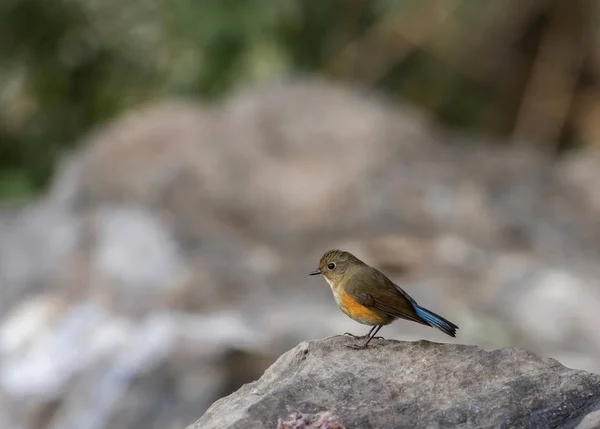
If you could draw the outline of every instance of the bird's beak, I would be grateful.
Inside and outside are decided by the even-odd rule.
[[[318,269],[308,274],[312,276],[313,275],[318,275],[322,274],[320,270]]]

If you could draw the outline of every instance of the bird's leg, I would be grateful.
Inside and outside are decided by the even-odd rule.
[[[354,345],[353,348],[358,349],[363,349],[367,347],[370,341],[374,338],[377,333],[383,326],[384,325],[378,325],[373,328],[369,333],[368,337],[366,341],[363,345]]]
[[[370,336],[373,331],[377,326],[373,326],[367,335],[357,336],[348,332],[344,333],[344,335],[347,335],[352,337],[356,339],[360,339],[365,338]]]
[[[382,325],[377,325],[373,327],[366,336],[366,337],[370,337],[370,339],[384,339],[384,337],[380,336],[375,336],[378,331],[384,326]],[[378,329],[374,332],[372,332],[376,329]]]
[[[366,348],[369,342],[374,338],[377,333],[383,326],[384,325],[380,325],[376,327],[376,329],[372,333],[367,339],[363,347],[364,348]],[[380,338],[382,338],[381,336]]]

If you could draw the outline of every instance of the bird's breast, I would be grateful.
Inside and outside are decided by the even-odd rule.
[[[384,317],[379,313],[372,310],[364,306],[358,302],[347,293],[342,286],[335,286],[327,277],[326,280],[332,291],[335,300],[339,308],[349,317],[362,324],[373,326],[382,324],[384,325],[390,323],[393,319],[389,319]]]

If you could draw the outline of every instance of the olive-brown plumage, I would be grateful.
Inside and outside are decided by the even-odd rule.
[[[351,318],[362,324],[373,326],[367,337],[366,341],[362,347],[366,347],[382,326],[389,324],[397,319],[405,319],[436,328],[455,338],[458,326],[444,318],[420,306],[401,288],[390,280],[378,270],[366,264],[348,252],[335,249],[327,252],[322,256],[317,270],[313,271],[310,275],[322,274],[330,286],[336,302],[341,310]]]

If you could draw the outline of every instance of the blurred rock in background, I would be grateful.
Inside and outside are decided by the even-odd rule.
[[[301,341],[349,331],[363,335],[367,331],[337,310],[326,282],[307,276],[327,248],[342,247],[386,271],[414,296],[461,326],[458,342],[493,348],[516,345],[557,359],[567,366],[600,372],[600,266],[600,194],[595,185],[600,169],[596,130],[598,51],[591,3],[538,1],[464,2],[325,2],[265,0],[244,6],[218,1],[135,2],[126,8],[115,2],[17,0],[0,4],[0,51],[7,61],[0,75],[0,318],[0,428],[182,428],[196,420],[213,401],[260,375],[279,355]],[[390,338],[448,340],[435,330],[400,321],[380,332]]]
[[[307,277],[324,251],[337,245],[348,249],[394,276],[416,297],[461,325],[458,342],[479,344],[486,347],[521,346],[556,358],[568,366],[599,372],[600,340],[597,334],[599,288],[597,206],[581,178],[590,168],[575,157],[556,164],[534,150],[456,143],[412,112],[321,80],[301,80],[254,87],[232,97],[217,108],[205,109],[190,102],[170,101],[137,110],[94,132],[64,165],[48,195],[6,218],[0,239],[3,323],[0,328],[1,382],[7,425],[60,428],[103,427],[175,427],[193,422],[212,401],[259,375],[277,356],[301,340],[365,329],[338,312],[325,281]],[[448,340],[434,330],[401,322],[386,328],[384,335],[393,338]]]

